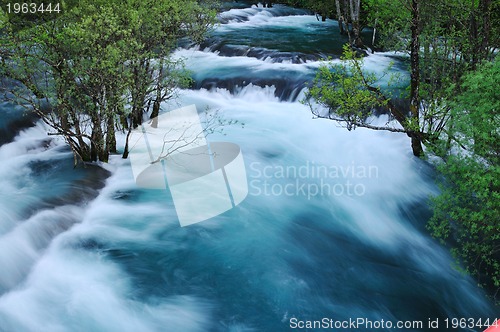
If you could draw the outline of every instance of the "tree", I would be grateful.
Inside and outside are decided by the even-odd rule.
[[[110,153],[116,151],[115,129],[130,128],[141,123],[143,114],[148,111],[152,100],[154,111],[158,113],[160,102],[171,97],[174,87],[185,80],[186,75],[182,74],[178,62],[170,60],[169,55],[179,38],[188,37],[198,40],[207,32],[213,21],[215,12],[194,0],[186,1],[137,1],[82,0],[72,7],[63,4],[63,11],[60,15],[32,26],[23,21],[10,20],[5,24],[2,32],[5,36],[0,45],[1,62],[0,74],[11,81],[3,79],[1,88],[11,100],[38,114],[53,130],[50,134],[64,136],[75,156],[75,161],[107,161]]]
[[[143,114],[148,112],[152,106],[150,118],[157,121],[161,103],[166,100],[172,98],[176,87],[188,85],[189,78],[184,71],[179,70],[183,62],[170,59],[168,55],[176,45],[177,41],[182,38],[188,37],[198,43],[210,29],[214,22],[215,14],[214,7],[210,1],[205,1],[205,5],[201,6],[195,1],[164,1],[160,3],[153,0],[138,3],[135,7],[139,17],[148,17],[147,21],[135,28],[134,33],[141,47],[136,53],[130,64],[132,79],[129,86],[131,107],[129,115],[122,122],[124,127],[128,128],[127,140],[123,154],[124,159],[128,156],[128,138],[132,129],[141,124],[143,120]],[[156,8],[152,13],[151,8]]]
[[[433,199],[434,214],[429,223],[429,228],[435,236],[443,240],[451,240],[453,254],[465,265],[467,271],[476,277],[480,284],[493,289],[496,296],[500,287],[500,124],[500,97],[497,92],[498,80],[500,76],[500,60],[498,57],[495,61],[484,63],[477,70],[466,75],[460,87],[461,93],[454,99],[453,110],[453,129],[460,138],[460,145],[455,146],[456,153],[450,153],[445,162],[438,167],[444,176],[441,185],[442,193]]]
[[[360,90],[371,91],[377,101],[372,107],[380,107],[381,100],[411,139],[411,144],[414,155],[420,157],[424,156],[423,143],[437,152],[436,148],[444,148],[438,140],[451,141],[455,139],[447,125],[451,115],[449,98],[457,93],[447,87],[459,85],[462,75],[474,67],[478,61],[491,59],[498,44],[497,30],[500,25],[499,14],[500,10],[498,2],[491,2],[487,0],[473,1],[472,7],[465,5],[468,0],[442,1],[418,0],[363,0],[364,7],[367,11],[367,21],[378,24],[383,43],[388,47],[408,52],[409,61],[410,82],[408,92],[409,110],[397,109],[391,103],[388,95],[384,95],[379,86],[376,90],[371,81],[366,79],[369,75],[351,65],[352,69],[347,75],[360,75],[358,82]],[[321,97],[320,93],[328,94],[326,88],[340,89],[346,81],[335,75],[328,75],[322,66],[314,83],[320,85],[319,89],[312,90],[309,96],[325,106],[332,112],[339,112],[339,108],[332,99],[325,103],[326,99]],[[481,28],[485,38],[481,37],[481,45],[467,37],[473,32],[470,24],[466,24],[478,9],[483,12]],[[344,120],[356,119],[348,127],[353,128],[360,126],[369,127],[365,121],[357,117],[340,117]],[[352,55],[344,58],[353,64],[357,62]],[[331,70],[339,70],[338,66],[333,66]],[[385,128],[393,132],[395,128]],[[333,77],[335,81],[327,81]],[[344,102],[343,109],[347,107]]]
[[[429,122],[437,117],[438,113],[423,115],[421,121],[416,121],[411,112],[407,112],[393,103],[390,96],[378,82],[379,78],[372,74],[365,72],[363,68],[363,59],[357,56],[355,51],[345,44],[340,64],[329,64],[320,66],[319,70],[306,95],[305,102],[309,104],[312,113],[316,116],[336,121],[344,125],[349,130],[361,127],[377,130],[382,130],[405,133],[412,138],[412,148],[415,155],[420,157],[422,150],[419,144],[415,145],[414,140],[431,144],[445,128],[446,120],[439,123]],[[373,125],[368,121],[376,108],[386,108],[401,127],[397,127],[388,123],[382,126]],[[317,107],[317,103],[324,108],[326,112]]]
[[[408,51],[410,79],[408,101],[411,107],[407,110],[396,107],[386,89],[378,83],[377,77],[363,70],[363,61],[348,45],[339,64],[326,64],[320,67],[307,95],[313,114],[340,122],[350,130],[359,127],[405,133],[411,137],[413,154],[421,158],[423,154],[422,143],[443,162],[437,167],[441,174],[442,193],[433,200],[434,215],[428,225],[433,235],[451,245],[453,253],[468,272],[477,277],[479,284],[492,289],[496,298],[500,287],[500,96],[497,91],[500,74],[500,59],[494,59],[499,47],[500,5],[499,1],[479,0],[432,1],[428,0],[366,0],[370,9],[368,20],[377,23],[386,48]],[[369,120],[375,108],[385,108],[399,125],[372,125]]]
[[[423,156],[422,142],[423,138],[420,131],[420,48],[420,36],[421,28],[420,5],[419,0],[411,0],[410,5],[411,20],[410,27],[411,32],[410,51],[410,121],[409,127],[407,132],[411,139],[411,143],[413,154],[418,157]]]

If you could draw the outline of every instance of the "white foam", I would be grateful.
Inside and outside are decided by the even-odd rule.
[[[108,261],[101,259],[97,253],[89,253],[79,252],[53,245],[49,253],[39,261],[24,288],[3,296],[0,302],[0,323],[3,328],[19,331],[40,331],[41,326],[45,331],[135,331],[156,331],[168,328],[178,331],[200,331],[209,324],[210,303],[190,296],[176,296],[166,299],[159,304],[149,304],[136,301],[126,295],[134,290],[126,275]]]
[[[0,289],[4,290],[13,288],[24,279],[33,265],[41,256],[45,248],[56,235],[70,227],[74,222],[78,221],[78,215],[81,215],[81,208],[73,206],[64,206],[49,210],[43,210],[37,213],[29,219],[18,225],[9,232],[0,237],[0,265],[2,268],[2,273],[0,273]]]
[[[213,321],[220,304],[196,294],[180,294],[155,298],[136,297],[137,285],[128,272],[108,255],[107,250],[126,249],[132,256],[151,249],[180,260],[187,259],[178,253],[202,241],[209,246],[192,251],[208,261],[193,271],[182,270],[178,276],[174,266],[167,266],[176,277],[196,279],[205,267],[239,272],[254,284],[260,295],[271,301],[277,317],[289,317],[289,308],[302,295],[306,306],[316,305],[336,309],[335,313],[349,311],[350,315],[383,315],[385,319],[395,317],[385,308],[345,307],[334,299],[316,293],[316,285],[306,283],[291,266],[290,257],[307,265],[317,258],[286,234],[297,229],[294,223],[321,215],[324,229],[348,235],[364,244],[395,256],[405,245],[413,250],[409,255],[417,269],[461,284],[465,298],[474,298],[476,307],[487,306],[476,294],[470,281],[459,280],[448,265],[449,256],[401,217],[400,206],[419,202],[437,189],[419,173],[419,162],[412,156],[409,138],[403,134],[371,131],[362,128],[349,132],[329,120],[314,119],[306,106],[296,102],[279,102],[273,86],[261,87],[248,84],[231,93],[225,89],[181,91],[180,105],[197,104],[197,109],[219,109],[223,117],[245,123],[225,127],[223,134],[215,133],[207,140],[227,140],[239,144],[247,165],[254,163],[269,166],[298,166],[311,162],[322,165],[347,167],[352,164],[378,168],[377,176],[362,180],[367,192],[362,197],[328,196],[309,200],[303,197],[251,197],[232,212],[199,224],[194,228],[179,229],[174,209],[164,192],[140,191],[135,185],[129,162],[114,155],[106,167],[113,173],[97,198],[82,210],[72,207],[51,211],[42,211],[20,225],[10,216],[10,224],[1,227],[0,284],[13,289],[0,297],[0,328],[15,331],[84,331],[203,331],[212,325],[223,324],[231,331],[252,330],[252,326],[236,321],[229,324]],[[320,63],[292,64],[241,57],[227,57],[192,49],[176,51],[175,57],[187,57],[186,66],[200,75],[218,77],[235,72],[263,73],[268,70],[300,74],[311,73]],[[44,130],[36,128],[20,135],[16,141],[0,148],[2,184],[10,191],[20,189],[8,176],[21,177],[32,157],[52,159],[60,153],[57,148],[46,150],[38,146],[33,138],[45,136]],[[275,17],[268,10],[250,9],[229,11],[228,15],[247,15],[248,23],[231,22],[220,29],[268,25],[289,26],[299,24],[306,26],[316,21],[313,16]],[[81,222],[58,236],[48,235],[47,224],[53,217],[65,213]],[[367,68],[377,70],[390,62],[382,53],[364,58]],[[6,194],[0,201],[8,212],[12,210]],[[207,258],[198,252],[206,248],[216,255]],[[285,179],[270,179],[276,183],[284,183]],[[306,238],[303,242],[314,243],[315,238]],[[117,138],[123,145],[124,133]],[[171,287],[166,282],[156,287]],[[332,283],[339,280],[332,274]],[[373,121],[388,121],[382,117]],[[312,232],[303,237],[316,235]]]
[[[201,51],[197,48],[179,49],[174,53],[173,57],[177,59],[185,59],[185,64],[193,73],[197,77],[229,77],[238,74],[248,73],[250,75],[257,75],[261,74],[265,71],[286,72],[293,75],[297,75],[309,73],[320,65],[322,61],[308,61],[304,63],[297,64],[288,62],[278,62],[270,58],[260,59],[243,56],[222,56],[216,53],[205,51]]]
[[[195,103],[201,106],[207,104],[216,109],[220,109],[225,117],[237,119],[245,123],[245,127],[226,128],[227,137],[241,145],[247,159],[265,164],[270,162],[264,157],[259,157],[255,152],[268,150],[272,141],[272,150],[286,151],[278,162],[285,166],[313,162],[320,165],[341,166],[358,165],[376,167],[378,171],[377,178],[362,180],[368,194],[355,200],[344,197],[330,197],[336,204],[340,204],[348,211],[357,211],[357,216],[344,226],[351,228],[355,236],[362,236],[368,241],[375,243],[397,244],[398,242],[418,237],[411,226],[399,223],[397,203],[387,207],[383,203],[390,199],[396,202],[411,202],[424,198],[434,190],[432,184],[426,183],[416,171],[415,161],[411,156],[409,138],[404,134],[385,132],[378,132],[362,128],[349,132],[343,128],[339,128],[333,121],[313,118],[308,107],[299,103],[290,103],[280,102],[274,95],[272,87],[265,88],[249,85],[232,97],[224,88],[213,91],[184,91],[182,98],[187,103]],[[412,188],[412,191],[402,191],[401,188]]]
[[[59,148],[63,146],[64,142],[60,139],[48,137],[46,126],[39,122],[35,127],[29,128],[20,132],[12,142],[4,144],[0,148],[0,236],[12,228],[20,218],[19,213],[27,207],[40,199],[32,189],[36,185],[30,177],[31,170],[29,164],[34,161],[45,161],[71,154],[67,151],[61,151]]]

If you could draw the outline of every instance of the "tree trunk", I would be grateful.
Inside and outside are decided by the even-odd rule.
[[[413,155],[417,157],[422,157],[424,154],[422,143],[422,141],[418,136],[415,136],[411,137],[411,143]]]
[[[117,149],[116,147],[115,126],[114,116],[110,115],[108,118],[107,128],[106,139],[106,150],[108,154],[111,153],[116,153]]]
[[[163,85],[164,73],[164,62],[163,58],[161,58],[159,64],[158,77],[156,85],[156,94],[155,99],[153,105],[153,109],[150,117],[152,120],[152,124],[150,125],[154,128],[157,128],[158,124],[158,119],[162,98]]]
[[[88,145],[85,141],[83,137],[83,135],[81,131],[81,126],[79,117],[74,110],[70,110],[71,118],[73,122],[73,127],[74,125],[76,135],[77,135],[77,144],[81,152],[82,160],[84,156],[90,156],[90,150]]]
[[[476,66],[478,61],[477,57],[478,45],[479,44],[478,39],[478,33],[476,15],[475,1],[473,0],[472,0],[470,16],[469,37],[469,43],[471,46],[470,54],[471,58],[470,59],[470,63],[473,70]]]
[[[133,80],[135,83],[132,87],[132,103],[131,122],[133,129],[142,124],[142,118],[144,111],[145,101],[147,97],[147,89],[153,83],[149,81],[150,69],[151,64],[149,60],[143,59],[133,64],[134,67],[133,72]]]
[[[105,144],[105,140],[103,130],[101,126],[102,124],[102,118],[98,110],[94,111],[98,114],[92,114],[92,126],[91,141],[91,145],[90,160],[84,160],[93,162],[98,160],[100,161],[107,162],[108,158],[108,153],[106,153]]]
[[[128,133],[127,133],[125,145],[124,150],[122,157],[123,159],[127,159],[129,154],[129,138],[131,134],[132,128],[133,127],[129,126]]]
[[[479,10],[481,14],[482,19],[481,34],[480,54],[481,60],[487,59],[488,54],[488,50],[490,42],[491,28],[491,0],[481,0],[479,4]]]
[[[343,20],[345,23],[345,30],[347,34],[349,40],[349,44],[353,45],[352,41],[351,30],[350,32],[349,23],[351,22],[349,12],[349,4],[348,0],[343,0]]]
[[[361,39],[360,22],[359,17],[360,19],[360,0],[350,0],[350,11],[352,26],[354,40],[353,41],[353,45],[359,48],[363,48],[364,47],[363,43]]]
[[[335,0],[336,10],[340,34],[343,35],[347,33],[344,30],[343,21],[343,17],[341,11],[340,3],[339,0]]]
[[[158,119],[160,107],[160,99],[157,97],[154,102],[153,105],[153,109],[151,114],[152,124],[151,122],[151,127],[156,128],[158,127]]]
[[[466,60],[470,62],[471,68],[475,69],[480,62],[488,57],[489,51],[491,32],[491,6],[492,8],[491,0],[480,0],[478,3],[474,0],[471,1],[469,32],[469,50],[470,56],[465,52],[464,56]]]
[[[410,129],[408,135],[411,137],[413,154],[418,157],[423,156],[423,151],[421,139],[418,133],[420,130],[419,116],[420,100],[419,93],[420,77],[419,58],[420,44],[419,40],[420,30],[420,17],[419,0],[411,0],[411,33],[410,56],[411,67],[410,80],[411,80],[410,87],[410,112],[411,126],[415,127]]]
[[[90,153],[87,160],[87,156],[84,156],[84,161],[88,162],[92,162],[97,161],[98,157],[98,153],[97,152],[98,148],[95,142],[92,140],[91,144]],[[94,136],[93,134],[92,136]]]

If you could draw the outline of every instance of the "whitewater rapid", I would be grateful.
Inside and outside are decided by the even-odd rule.
[[[0,332],[146,331],[290,331],[290,318],[315,319],[330,317],[338,320],[361,317],[389,320],[423,320],[451,317],[494,317],[498,311],[471,279],[457,271],[447,249],[429,236],[424,225],[429,216],[428,198],[438,192],[433,180],[434,171],[428,164],[412,156],[409,138],[401,134],[360,129],[350,132],[327,120],[313,118],[308,107],[300,102],[304,95],[304,83],[313,76],[325,51],[323,44],[310,52],[292,51],[293,43],[272,50],[270,41],[258,42],[259,35],[281,36],[281,40],[300,38],[286,34],[287,29],[316,31],[320,41],[336,34],[334,21],[325,25],[303,11],[277,5],[273,8],[232,9],[224,13],[211,46],[179,49],[175,53],[193,73],[195,89],[180,90],[178,100],[163,105],[164,111],[195,103],[198,110],[218,111],[222,119],[238,121],[206,137],[208,141],[230,141],[240,146],[245,162],[251,192],[242,204],[215,218],[181,229],[169,192],[137,188],[129,162],[115,155],[97,176],[96,169],[73,169],[71,154],[62,141],[48,137],[42,124],[22,130],[14,139],[0,147],[2,192],[0,202]],[[363,195],[331,194],[307,196],[300,192],[263,195],[264,186],[279,188],[303,185],[319,189],[324,179],[330,186],[363,185]],[[367,177],[354,173],[321,178],[306,172],[278,176],[272,172],[281,168],[310,170],[310,165],[340,168],[355,167],[377,170]],[[367,56],[365,67],[381,74],[394,57],[384,53]],[[244,53],[259,46],[259,55],[245,57]],[[386,123],[387,115],[372,119],[376,123]],[[295,55],[304,61],[291,61]]]

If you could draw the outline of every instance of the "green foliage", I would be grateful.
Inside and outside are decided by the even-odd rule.
[[[8,23],[8,18],[7,13],[2,9],[4,8],[0,8],[0,33],[5,28]]]
[[[500,152],[500,96],[498,92],[498,85],[500,81],[500,57],[493,61],[485,63],[476,71],[465,76],[463,84],[461,85],[462,93],[457,96],[456,100],[457,106],[453,114],[456,119],[454,130],[463,134],[462,144],[467,147],[490,164],[499,164]]]
[[[125,0],[120,1],[100,0],[63,1],[63,11],[58,15],[39,22],[35,25],[25,24],[26,18],[16,19],[7,16],[3,31],[5,37],[0,40],[0,75],[10,78],[21,83],[14,85],[4,82],[0,89],[8,93],[14,101],[35,112],[54,130],[53,134],[63,135],[77,158],[83,161],[107,161],[110,152],[115,150],[115,129],[134,126],[142,122],[142,114],[149,111],[149,104],[154,102],[156,113],[162,101],[172,97],[175,87],[186,82],[186,74],[182,71],[181,62],[168,58],[180,38],[188,37],[198,42],[210,28],[215,18],[214,10],[195,0],[184,1],[176,0],[153,1]]]
[[[387,105],[387,100],[381,98],[373,89],[374,84],[378,81],[375,75],[362,72],[363,64],[363,59],[356,56],[355,52],[346,44],[340,64],[331,62],[329,64],[320,66],[315,78],[307,94],[306,98],[315,102],[328,109],[328,117],[342,123],[344,123],[349,130],[354,129],[358,126],[364,126],[366,119],[374,108]],[[312,107],[312,112],[319,116],[318,110]]]
[[[364,4],[366,16],[366,24],[370,26],[375,26],[380,36],[376,40],[377,47],[384,47],[390,49],[406,49],[407,46],[404,38],[407,31],[409,31],[410,13],[404,1],[394,0],[363,0]]]
[[[424,143],[429,151],[446,159],[439,169],[442,174],[442,194],[434,199],[434,216],[428,225],[434,235],[453,244],[453,252],[467,270],[478,278],[480,284],[500,289],[500,129],[500,95],[498,91],[500,72],[500,59],[493,60],[498,51],[500,31],[500,2],[496,0],[362,0],[361,22],[377,29],[377,46],[410,53],[410,113],[394,108],[389,98],[377,84],[375,77],[361,70],[363,63],[349,49],[345,50],[343,62],[321,66],[308,92],[309,104],[314,115],[338,121],[350,129],[360,126],[380,130],[395,130],[389,127],[375,127],[366,122],[373,107],[387,107],[412,140],[412,148],[417,156],[419,142]],[[306,5],[318,11],[320,7],[316,0]],[[334,9],[334,1],[325,1],[324,5],[330,4],[330,14]],[[327,109],[327,114],[321,113],[321,108]]]
[[[52,21],[58,17],[64,9],[69,7],[68,1],[62,0],[38,0],[22,1],[0,0],[0,8],[5,14],[7,19],[11,25],[12,31],[18,31],[29,28]],[[21,6],[24,6],[25,14],[21,10]],[[16,13],[14,6],[19,6]],[[9,5],[11,12],[8,12]]]
[[[500,97],[497,92],[498,80],[500,76],[500,60],[482,64],[477,70],[466,75],[460,87],[461,92],[454,100],[452,116],[454,135],[460,137],[459,142],[466,150],[451,154],[439,168],[444,177],[441,184],[442,194],[433,199],[434,215],[428,224],[433,235],[443,240],[452,240],[454,255],[465,265],[468,272],[477,277],[479,283],[487,287],[500,289],[500,157]]]

